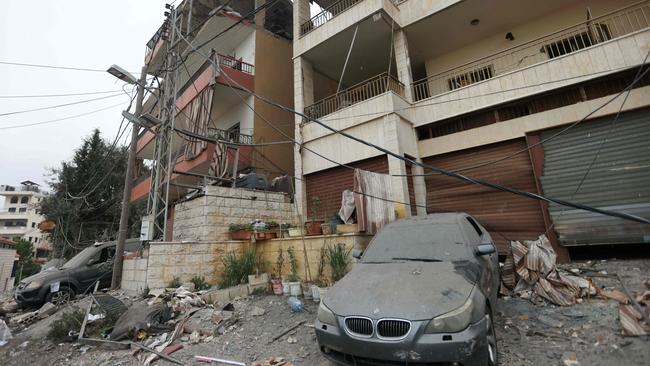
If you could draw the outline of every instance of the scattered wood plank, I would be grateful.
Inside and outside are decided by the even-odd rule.
[[[269,344],[274,342],[276,341],[283,336],[287,334],[295,329],[299,327],[304,323],[307,321],[303,320],[292,326],[273,338],[272,340],[268,342]]]

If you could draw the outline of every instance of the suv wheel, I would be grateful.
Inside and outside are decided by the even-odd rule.
[[[51,291],[46,297],[46,302],[50,302],[55,305],[58,306],[64,305],[71,301],[74,297],[75,293],[72,289],[66,286],[60,286],[59,291],[52,293]]]

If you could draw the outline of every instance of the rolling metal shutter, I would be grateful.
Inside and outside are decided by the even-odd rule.
[[[643,217],[650,217],[650,108],[622,114],[610,132],[614,115],[581,124],[551,140],[544,143],[544,172],[540,180],[544,194],[550,197],[568,200],[603,209],[619,211]],[[632,243],[650,242],[650,227],[621,219],[551,204],[549,210],[561,244],[566,246],[577,245]],[[573,195],[596,155],[598,156],[577,194]],[[562,128],[542,132],[542,140],[559,132]],[[600,145],[606,137],[606,142]]]
[[[470,213],[489,231],[500,253],[507,253],[509,240],[528,240],[535,239],[545,232],[545,228],[540,203],[534,200],[461,181],[457,179],[439,175],[430,175],[425,177],[427,196],[428,213],[457,211]],[[482,179],[524,191],[537,192],[532,165],[528,153],[524,152],[497,163],[461,172],[469,177]],[[455,171],[471,166],[478,165],[504,157],[527,147],[524,138],[436,156],[422,159],[425,163],[444,169]]]

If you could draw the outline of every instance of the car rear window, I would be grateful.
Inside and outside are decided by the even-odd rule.
[[[468,251],[464,238],[457,224],[445,224],[427,225],[421,224],[419,225],[411,225],[391,227],[387,227],[376,235],[364,254],[362,262],[366,263],[379,262],[400,262],[406,259],[420,259],[428,261],[438,260],[443,261],[453,261],[467,259]]]

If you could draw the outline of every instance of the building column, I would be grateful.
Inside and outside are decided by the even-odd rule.
[[[410,59],[408,51],[408,44],[406,35],[404,31],[400,29],[394,32],[393,37],[397,74],[400,82],[404,84],[406,101],[413,102],[412,87],[412,81],[413,83]]]
[[[294,59],[294,109],[299,112],[304,112],[304,107],[313,104],[314,99],[313,92],[313,69],[311,63],[302,57],[298,57]],[[306,186],[303,175],[302,154],[303,150],[297,143],[294,147],[294,163],[296,195],[296,203],[299,213],[306,215]],[[302,128],[303,118],[295,114],[295,138],[297,142],[302,143],[303,139],[302,134]]]
[[[408,187],[407,170],[406,163],[402,160],[388,155],[388,172],[391,176],[391,199],[402,203],[394,203],[397,218],[411,217],[410,207],[406,204],[410,204]],[[400,122],[398,114],[391,114],[384,117],[384,134],[386,138],[385,144],[384,148],[401,156],[405,155],[399,145],[399,135],[398,126]]]
[[[427,206],[426,197],[426,187],[425,180],[423,175],[424,171],[422,167],[415,165],[413,165],[411,169],[411,174],[413,174],[413,185],[415,197],[415,202],[418,206],[416,207],[418,216],[423,216],[427,214],[426,204]],[[418,157],[417,162],[423,162]]]
[[[260,27],[264,28],[265,24],[266,12],[266,8],[262,9],[262,10],[255,14],[255,19],[254,17],[255,24],[256,24]],[[264,5],[268,1],[266,0],[255,0],[255,9],[259,8],[259,7]]]
[[[306,22],[310,19],[310,0],[293,0],[293,23],[294,45],[296,40],[300,38],[300,26]]]

